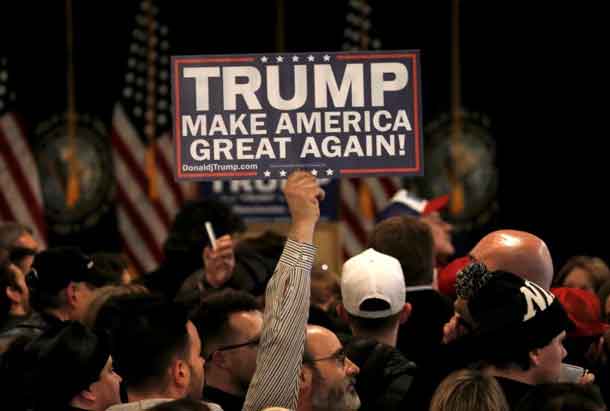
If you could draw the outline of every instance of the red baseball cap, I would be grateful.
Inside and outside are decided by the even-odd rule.
[[[404,189],[401,189],[395,193],[386,208],[383,209],[376,219],[377,223],[391,217],[401,215],[408,215],[416,217],[424,216],[434,212],[439,211],[446,207],[449,201],[449,195],[444,195],[431,199],[422,199]]]
[[[598,336],[602,335],[610,328],[610,324],[605,323],[601,318],[601,311],[600,302],[598,296],[592,292],[576,288],[566,287],[551,288],[552,293],[556,296],[563,306],[569,317],[574,324],[574,328],[568,332],[568,336]]]
[[[470,255],[466,255],[466,256],[455,259],[444,267],[439,269],[437,275],[438,290],[440,293],[453,298],[456,296],[456,287],[455,289],[457,275],[463,268],[475,261]]]

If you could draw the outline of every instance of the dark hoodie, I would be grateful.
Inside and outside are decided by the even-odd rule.
[[[359,410],[364,411],[382,410],[389,411],[402,409],[402,404],[409,396],[416,371],[416,365],[403,356],[396,348],[380,343],[371,338],[353,337],[345,347],[347,357],[361,369],[357,377],[356,388],[362,404]]]

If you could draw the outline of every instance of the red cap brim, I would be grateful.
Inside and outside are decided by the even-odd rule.
[[[449,201],[449,197],[448,195],[444,195],[442,196],[428,200],[426,205],[422,213],[422,215],[426,215],[436,211],[438,211],[446,207]]]

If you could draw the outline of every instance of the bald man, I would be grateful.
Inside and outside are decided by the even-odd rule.
[[[552,259],[548,248],[544,241],[531,233],[515,230],[499,230],[490,233],[482,238],[474,247],[469,254],[472,259],[483,263],[490,272],[500,270],[514,273],[523,278],[539,285],[546,290],[550,289],[554,273]],[[449,322],[444,326],[443,332],[444,336],[443,340],[446,344],[468,331],[460,323],[460,313],[466,302],[459,298],[455,302],[456,312]]]
[[[502,270],[514,273],[541,286],[546,290],[550,289],[553,276],[553,262],[548,247],[542,239],[528,232],[513,230],[498,230],[487,235],[480,240],[469,254],[476,260],[484,263],[490,271]]]

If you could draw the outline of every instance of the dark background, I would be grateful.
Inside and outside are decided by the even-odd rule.
[[[597,255],[608,261],[610,254],[605,238],[610,225],[605,203],[606,189],[607,87],[607,32],[601,7],[595,2],[568,3],[523,1],[502,2],[465,0],[461,2],[462,94],[465,108],[485,113],[491,120],[491,131],[496,143],[499,175],[499,213],[491,228],[512,228],[531,231],[546,240],[558,266],[573,254]],[[15,74],[19,106],[30,128],[65,109],[65,18],[63,1],[50,0],[42,2],[4,2],[0,45],[10,57],[11,74]],[[162,16],[169,26],[173,54],[256,53],[277,51],[277,1],[188,1],[158,1]],[[77,102],[80,111],[92,112],[109,125],[113,106],[121,90],[133,13],[140,6],[138,1],[75,1],[75,51]],[[425,123],[450,110],[450,0],[437,1],[373,1],[372,24],[385,49],[421,49],[423,109]],[[285,51],[334,51],[341,49],[347,1],[343,0],[284,0]]]

